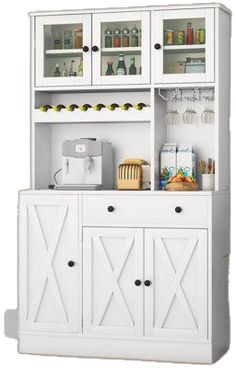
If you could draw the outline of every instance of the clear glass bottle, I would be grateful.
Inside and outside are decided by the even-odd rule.
[[[108,26],[105,31],[105,48],[112,48],[112,31]]]
[[[127,73],[127,69],[125,64],[124,55],[125,54],[119,54],[119,59],[118,64],[116,70],[116,74],[119,75],[126,75]]]
[[[54,73],[54,77],[60,77],[61,75],[59,67],[59,64],[56,64],[55,70]]]
[[[74,69],[75,60],[71,60],[71,64],[69,72],[69,76],[72,77],[77,75],[76,71]]]
[[[135,65],[135,56],[132,56],[130,59],[129,75],[136,75],[137,73],[137,69]]]
[[[62,72],[62,76],[64,77],[68,77],[68,72],[65,61],[63,65],[64,65],[64,67]]]
[[[64,34],[64,49],[72,49],[73,47],[73,42],[72,31],[65,31]]]
[[[136,26],[137,25],[134,25],[131,30],[131,47],[138,47],[139,42],[138,41],[138,30]]]
[[[82,57],[79,57],[78,60],[78,76],[82,77],[83,75],[83,61]]]
[[[74,30],[74,48],[77,49],[81,49],[83,46],[83,32],[82,28],[79,28]]]
[[[130,45],[130,32],[127,26],[125,26],[125,27],[122,31],[122,47],[129,47]]]
[[[111,76],[115,74],[113,68],[113,63],[112,61],[108,61],[107,64],[107,69],[105,75],[107,76]]]

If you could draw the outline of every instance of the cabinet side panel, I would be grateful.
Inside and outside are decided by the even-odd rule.
[[[216,169],[216,190],[227,190],[230,186],[230,130],[229,126],[230,112],[230,52],[231,26],[231,18],[228,14],[218,8],[216,11],[216,22],[215,26],[216,32],[216,90],[215,96],[216,100],[215,102],[216,110],[216,132],[215,130],[217,144],[216,147],[216,165],[218,166]]]
[[[229,336],[229,311],[228,288],[229,257],[230,251],[230,194],[225,194],[227,195],[214,196],[212,200],[212,337],[213,341],[217,341],[221,340],[224,345],[224,352],[226,352],[228,348]]]

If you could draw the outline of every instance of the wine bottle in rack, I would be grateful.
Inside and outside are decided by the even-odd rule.
[[[145,107],[147,107],[147,105],[143,103],[137,103],[139,104],[135,104],[133,107],[137,110],[141,110]]]
[[[43,105],[42,107],[41,105],[39,109],[41,110],[39,111],[46,112],[48,111],[48,109],[52,109],[52,106],[50,105]]]
[[[93,105],[93,109],[96,111],[99,111],[103,108],[105,108],[105,105],[100,103],[101,104],[98,104],[94,106]]]
[[[82,105],[78,108],[82,111],[86,111],[91,108],[93,107],[89,104],[85,104],[83,105]]]
[[[126,104],[122,104],[120,107],[121,109],[127,111],[125,110],[129,110],[128,109],[133,107],[133,105],[129,103],[124,103]]]
[[[74,111],[74,110],[79,108],[80,107],[76,104],[70,104],[72,105],[68,105],[66,108],[67,111]]]
[[[119,105],[115,103],[111,103],[113,104],[107,105],[107,109],[111,111],[113,111],[117,108],[119,108]]]
[[[61,111],[61,110],[66,108],[65,105],[61,104],[57,105],[56,105],[52,107],[54,111],[58,112]]]

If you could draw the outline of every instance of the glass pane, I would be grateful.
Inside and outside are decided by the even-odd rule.
[[[205,41],[206,37],[205,22],[205,18],[196,18],[192,19],[178,19],[164,20],[164,27],[163,42],[164,46],[163,59],[163,70],[164,74],[205,73]]]
[[[44,25],[44,77],[53,77],[57,78],[62,77],[83,77],[83,55],[82,51],[83,43],[83,24],[64,24],[62,25]]]
[[[124,22],[107,22],[101,24],[101,75],[111,76],[116,75],[136,75],[142,73],[141,58],[141,21],[128,21]]]

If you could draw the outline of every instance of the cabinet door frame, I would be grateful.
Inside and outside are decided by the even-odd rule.
[[[91,85],[91,14],[80,14],[76,15],[69,15],[47,16],[37,16],[35,24],[35,86],[65,86],[72,86]],[[77,24],[82,22],[83,26],[83,45],[89,46],[89,51],[82,54],[83,60],[83,77],[63,77],[59,78],[51,77],[44,77],[44,64],[45,60],[44,49],[44,25]],[[80,52],[77,56],[81,56]]]
[[[133,228],[122,228],[84,227],[83,230],[83,335],[120,336],[143,336],[144,313],[143,304],[144,291],[143,284],[139,286],[134,285],[135,279],[143,280],[143,264],[144,260],[143,255],[143,229]],[[123,295],[118,282],[119,278],[123,271],[124,266],[129,256],[129,247],[134,246],[135,268],[134,280],[132,280],[135,303],[135,311],[132,317],[134,324],[132,327],[109,326],[99,326],[99,322],[103,317],[109,304],[110,298],[106,306],[96,309],[97,314],[94,318],[91,305],[92,299],[92,289],[93,287],[91,278],[92,272],[92,242],[97,238],[104,236],[126,237],[125,245],[120,255],[116,268],[112,269],[101,242],[99,246],[103,248],[103,252],[99,251],[100,255],[100,260],[102,260],[104,269],[107,275],[108,280],[111,280],[111,284],[105,285],[104,291],[107,285],[110,292],[118,294],[119,289],[119,295],[120,303],[126,308],[126,302]],[[101,253],[103,253],[103,258]]]
[[[207,339],[208,327],[208,258],[207,229],[162,229],[154,228],[145,230],[145,278],[153,281],[150,287],[145,289],[145,336],[155,338],[185,338],[194,340]],[[189,265],[196,246],[198,246],[198,268],[199,272],[198,277],[198,318],[195,329],[163,329],[162,324],[165,320],[171,307],[174,298],[179,293],[178,298],[181,302],[182,310],[189,318],[192,317],[193,313],[184,293],[181,286],[182,279]],[[164,303],[162,300],[161,309],[162,314],[157,322],[158,326],[156,326],[154,306],[155,280],[154,279],[155,270],[154,259],[155,245],[154,240],[156,237],[160,243],[159,244],[163,250],[164,256],[162,260],[167,271],[173,273],[173,279],[169,288],[166,293],[166,297]],[[166,249],[162,247],[162,237],[169,238],[185,238],[190,239],[176,270],[174,270],[173,265],[169,257]]]
[[[93,41],[93,45],[97,45],[99,49],[97,52],[93,52],[92,59],[92,73],[93,77],[92,82],[95,85],[115,85],[138,84],[146,84],[150,83],[150,11],[133,12],[132,11],[128,12],[103,13],[93,14],[93,33],[92,37]],[[122,22],[127,21],[142,21],[142,44],[141,57],[142,75],[135,75],[131,76],[127,75],[123,76],[101,76],[101,22],[111,22],[113,21],[115,22],[120,21]],[[119,50],[117,47],[117,56]]]
[[[19,237],[18,244],[19,266],[19,272],[18,276],[19,280],[19,316],[20,330],[54,332],[61,332],[82,333],[82,314],[81,301],[82,297],[81,282],[81,277],[82,261],[80,258],[79,229],[78,222],[78,196],[74,195],[20,195],[19,214]],[[56,253],[59,240],[65,223],[66,217],[68,218],[68,229],[69,233],[68,250],[68,259],[65,259],[65,265],[68,271],[67,275],[70,286],[67,296],[67,304],[68,308],[64,310],[67,322],[63,323],[36,322],[35,319],[39,311],[42,298],[43,298],[44,288],[50,277],[51,284],[50,291],[54,297],[64,305],[63,299],[60,291],[60,287],[52,266],[54,257]],[[29,306],[28,298],[28,288],[29,282],[28,265],[30,261],[29,256],[28,223],[30,221],[38,238],[40,239],[40,243],[44,249],[46,260],[39,269],[37,287],[33,297],[33,303]],[[48,243],[44,236],[42,225],[36,211],[35,206],[60,206],[61,210],[56,219],[55,227],[52,231],[52,235]],[[66,263],[70,260],[74,260],[75,264],[74,268],[69,268]]]
[[[171,83],[214,82],[215,78],[215,13],[214,8],[204,9],[191,9],[171,10],[161,11],[157,10],[152,12],[152,47],[151,45],[152,53],[152,79],[154,84]],[[206,37],[205,50],[206,69],[205,73],[179,74],[164,74],[163,70],[164,54],[164,44],[163,39],[164,27],[163,23],[165,19],[186,19],[195,18],[205,18]],[[154,47],[155,43],[159,43],[161,47],[158,51]]]

